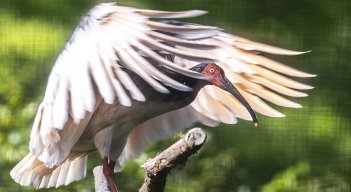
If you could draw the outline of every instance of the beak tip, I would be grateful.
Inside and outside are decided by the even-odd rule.
[[[255,128],[259,128],[259,123],[257,122],[254,123]]]

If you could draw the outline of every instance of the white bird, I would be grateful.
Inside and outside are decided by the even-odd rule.
[[[156,21],[149,18],[166,19],[183,18],[199,16],[207,12],[196,10],[177,12],[167,12],[119,6],[113,3],[103,3],[92,8],[83,18],[57,59],[50,74],[44,98],[37,111],[30,137],[29,153],[13,169],[10,174],[15,181],[24,186],[33,185],[37,188],[59,187],[84,178],[86,174],[87,155],[97,148],[103,159],[104,174],[109,181],[109,186],[113,191],[112,172],[116,166],[134,156],[138,156],[145,147],[159,139],[199,122],[209,126],[216,126],[220,123],[235,124],[238,119],[253,120],[258,127],[254,111],[270,117],[283,117],[284,115],[268,105],[263,99],[277,105],[298,109],[302,106],[283,97],[304,97],[308,95],[299,90],[307,90],[313,87],[298,82],[287,77],[313,77],[314,75],[300,71],[260,55],[260,52],[282,55],[298,55],[304,53],[274,47],[222,32],[220,28],[176,21]]]

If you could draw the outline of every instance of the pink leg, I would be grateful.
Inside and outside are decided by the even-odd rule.
[[[111,161],[109,162],[108,158],[104,158],[103,161],[103,173],[106,178],[108,185],[111,191],[112,192],[118,192],[117,188],[114,182],[114,167],[116,163],[117,162]]]

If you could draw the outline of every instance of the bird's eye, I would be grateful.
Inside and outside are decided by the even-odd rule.
[[[215,70],[213,68],[209,70],[211,72],[209,73],[214,73]]]

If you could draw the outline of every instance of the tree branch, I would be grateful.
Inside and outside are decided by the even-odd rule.
[[[104,168],[100,165],[98,166],[96,166],[93,170],[95,186],[95,192],[110,192],[106,178],[104,175],[102,169]]]
[[[178,165],[184,164],[188,158],[193,154],[197,152],[205,142],[207,137],[206,133],[200,128],[194,128],[189,130],[185,136],[169,147],[152,159],[149,160],[142,165],[145,172],[145,177],[144,182],[138,192],[145,192],[164,191],[166,180],[168,174],[172,169]],[[110,192],[104,175],[102,172],[102,166],[98,166],[93,169],[95,184],[95,192]]]
[[[196,128],[189,130],[185,137],[179,140],[168,148],[159,154],[154,158],[149,160],[145,163],[142,166],[145,172],[145,178],[144,183],[138,192],[144,192],[163,191],[165,186],[167,176],[171,169],[186,162],[187,158],[198,151],[204,143],[206,139],[207,135],[201,128]]]

